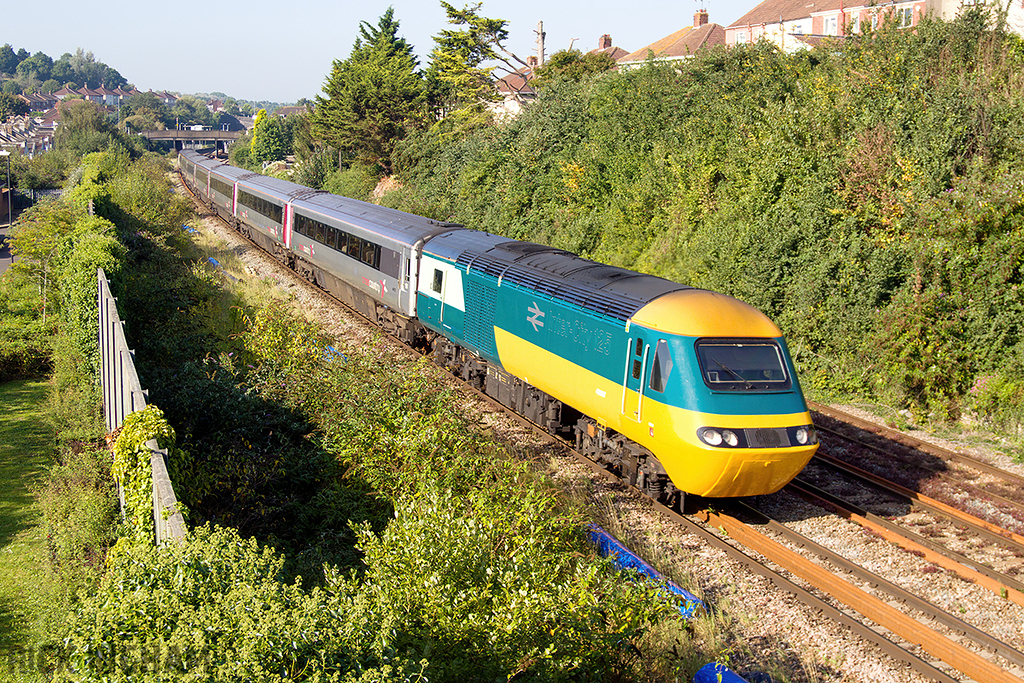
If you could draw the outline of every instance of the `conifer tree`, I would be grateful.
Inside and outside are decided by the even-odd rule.
[[[417,69],[418,63],[409,44],[398,36],[399,22],[395,20],[393,8],[389,8],[375,26],[361,22],[360,33],[347,60],[334,62],[332,71],[324,87],[324,96],[317,96],[316,108],[311,115],[313,134],[322,142],[339,150],[339,164],[355,161],[379,165],[384,173],[390,173],[395,145],[410,128],[421,122],[425,98],[423,80]]]
[[[463,28],[442,30],[436,37],[427,78],[432,87],[431,94],[433,103],[442,117],[455,110],[464,109],[482,112],[484,102],[495,99],[496,95],[492,73],[496,66],[482,66],[487,62],[501,59],[497,50],[505,52],[501,44],[507,37],[506,22],[500,19],[490,19],[479,16],[480,2],[460,10],[442,0],[442,4],[448,16],[448,23]]]
[[[288,152],[286,136],[282,123],[278,117],[268,117],[265,109],[260,109],[255,120],[252,133],[252,139],[249,156],[251,161],[262,163],[283,160]]]

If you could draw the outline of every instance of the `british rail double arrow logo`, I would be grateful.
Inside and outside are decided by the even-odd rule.
[[[539,328],[544,327],[543,319],[545,314],[539,308],[535,302],[533,302],[531,307],[528,307],[528,312],[534,314],[527,317],[527,321],[533,325],[535,331],[539,331]]]

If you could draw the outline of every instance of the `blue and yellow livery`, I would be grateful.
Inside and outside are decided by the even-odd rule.
[[[419,319],[451,341],[592,419],[579,426],[578,440],[633,480],[659,488],[669,483],[655,481],[664,475],[681,492],[710,497],[757,495],[777,491],[803,468],[818,446],[781,331],[764,314],[734,298],[586,260],[564,251],[471,231],[458,231],[437,237],[424,246],[418,293]],[[631,449],[614,436],[620,434],[641,447]]]

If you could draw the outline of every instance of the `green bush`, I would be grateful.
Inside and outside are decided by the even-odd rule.
[[[338,599],[320,589],[304,590],[299,581],[285,582],[282,574],[283,558],[272,550],[240,537],[235,531],[202,526],[192,531],[184,542],[155,547],[148,543],[130,543],[124,538],[111,550],[108,570],[96,592],[77,605],[55,681],[164,681],[255,680],[264,681],[319,680],[354,681],[374,670],[378,680],[416,680],[420,665],[392,656],[386,661],[361,662],[353,656],[338,627],[346,615]]]
[[[365,525],[359,531],[359,546],[365,555],[366,573],[336,579],[335,587],[352,602],[348,614],[365,634],[360,641],[379,650],[381,644],[429,660],[428,677],[441,681],[489,681],[516,677],[520,680],[627,680],[639,674],[634,657],[641,637],[653,624],[669,615],[670,606],[649,583],[625,581],[604,561],[580,554],[582,524],[562,516],[556,498],[528,485],[518,489],[503,485],[475,489],[463,496],[426,487],[396,503],[395,518],[378,537]]]
[[[370,201],[372,193],[376,186],[380,176],[378,167],[354,164],[348,168],[328,173],[322,182],[322,189],[332,193],[365,201]]]
[[[111,474],[123,491],[125,516],[129,532],[143,541],[155,542],[151,453],[147,441],[155,440],[159,449],[167,449],[169,459],[175,459],[175,431],[164,418],[163,413],[151,403],[144,408],[126,415],[114,443]]]
[[[38,292],[34,284],[23,279],[8,276],[0,280],[0,373],[0,381],[45,374],[51,366],[51,357],[48,339],[52,329],[52,321],[48,324],[41,315]]]
[[[980,375],[967,393],[965,407],[976,416],[980,416],[982,420],[992,427],[1009,431],[1015,435],[1018,441],[1021,435],[1019,426],[1024,424],[1024,384],[1017,375],[1012,377],[1000,373],[992,375]]]
[[[67,446],[61,462],[53,466],[44,487],[39,491],[38,498],[44,515],[47,541],[53,567],[59,578],[66,598],[70,598],[77,592],[96,582],[103,573],[107,548],[114,542],[118,507],[117,497],[111,476],[109,452],[100,447],[80,442]]]

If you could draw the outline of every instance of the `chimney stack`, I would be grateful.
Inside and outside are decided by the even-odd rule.
[[[599,40],[599,49],[603,50],[608,49],[612,47],[612,37],[608,34],[603,34]]]
[[[699,28],[699,27],[707,24],[709,20],[708,13],[706,9],[699,9],[694,15],[694,28]]]

